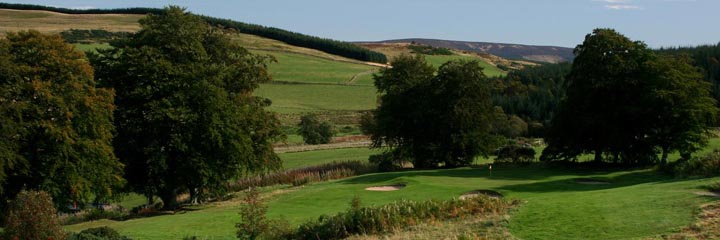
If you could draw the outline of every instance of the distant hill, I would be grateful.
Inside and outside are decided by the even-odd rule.
[[[542,62],[547,62],[554,63],[572,60],[574,57],[572,48],[549,46],[539,46],[515,44],[480,42],[458,41],[433,39],[410,38],[406,39],[387,40],[376,42],[361,42],[364,43],[410,43],[414,42],[420,44],[429,45],[435,47],[448,48],[471,52],[492,54],[503,58],[512,59],[518,59]]]

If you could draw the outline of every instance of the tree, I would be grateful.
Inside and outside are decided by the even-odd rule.
[[[657,152],[662,150],[663,156],[661,160],[665,163],[669,151],[679,150],[686,153],[696,150],[703,141],[704,135],[717,112],[713,100],[709,96],[709,87],[700,80],[701,76],[696,69],[683,60],[658,57],[641,42],[632,41],[611,29],[595,29],[575,51],[577,56],[568,77],[567,97],[563,102],[546,138],[548,145],[541,158],[546,160],[563,159],[573,159],[582,153],[594,153],[596,162],[603,160],[603,156],[608,157],[613,161],[628,164],[650,164],[658,161]]]
[[[327,122],[322,122],[318,119],[316,115],[312,114],[307,114],[302,116],[299,125],[298,134],[302,136],[306,144],[325,144],[330,143],[333,135],[332,126]]]
[[[495,139],[489,132],[493,116],[489,84],[477,61],[451,61],[443,64],[435,76],[434,69],[421,56],[417,56],[400,56],[393,61],[393,67],[381,70],[375,77],[375,84],[380,94],[380,104],[371,116],[375,120],[370,124],[366,123],[364,129],[371,132],[373,147],[378,148],[385,146],[392,149],[394,157],[411,157],[416,168],[436,167],[440,165],[451,166],[460,166],[470,164],[475,156],[490,153]]]
[[[4,135],[0,140],[0,207],[23,189],[43,190],[52,196],[57,206],[64,207],[73,202],[79,204],[103,200],[111,196],[125,182],[122,178],[122,165],[114,155],[111,140],[113,136],[112,114],[113,108],[113,90],[97,88],[92,69],[84,54],[65,42],[59,35],[44,35],[36,31],[9,33],[6,38],[0,40],[0,131]]]
[[[225,181],[249,172],[277,169],[282,164],[272,149],[272,143],[282,136],[276,116],[263,109],[270,104],[268,100],[252,96],[252,91],[270,79],[266,65],[270,57],[254,55],[235,43],[220,31],[210,27],[197,16],[191,14],[178,7],[168,7],[164,14],[150,15],[140,20],[141,30],[125,41],[114,43],[114,49],[110,49],[93,59],[99,79],[105,84],[114,88],[117,92],[115,118],[118,134],[114,141],[117,155],[126,165],[126,176],[133,190],[143,193],[150,199],[155,194],[163,200],[165,209],[174,209],[177,205],[176,198],[179,193],[189,192],[193,200],[202,200],[210,194],[220,194],[225,188]]]
[[[652,62],[651,88],[648,105],[651,115],[649,120],[650,128],[648,135],[653,143],[659,147],[662,153],[661,163],[667,163],[668,153],[674,151],[679,151],[685,155],[698,150],[705,142],[710,128],[716,120],[718,111],[716,104],[710,93],[710,83],[704,81],[701,73],[697,68],[690,65],[689,59],[682,57],[661,57]]]
[[[6,224],[3,233],[7,239],[18,239],[37,240],[56,239],[60,240],[68,238],[63,229],[57,216],[57,211],[53,206],[52,198],[46,192],[27,191],[23,190],[17,194],[17,197],[11,202],[7,217],[5,220]]]

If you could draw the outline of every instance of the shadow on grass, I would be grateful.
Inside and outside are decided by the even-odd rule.
[[[405,177],[433,176],[438,177],[477,178],[485,178],[493,180],[542,180],[557,176],[568,175],[584,176],[606,174],[613,172],[608,170],[573,169],[565,167],[550,166],[540,163],[535,164],[521,165],[494,165],[492,171],[486,166],[478,166],[466,168],[423,170],[418,170],[410,169],[403,171],[369,174],[340,181],[340,183],[353,184],[361,184],[383,182],[398,178]]]
[[[572,191],[591,191],[618,188],[641,184],[652,183],[668,183],[688,180],[686,179],[677,179],[670,176],[664,175],[652,170],[637,170],[610,177],[592,177],[593,180],[605,181],[608,184],[586,184],[576,181],[578,178],[568,178],[550,181],[535,182],[522,184],[508,185],[500,187],[497,189],[515,192],[534,192],[538,193]]]
[[[616,188],[649,183],[665,183],[683,181],[688,179],[678,179],[647,168],[642,169],[606,169],[600,170],[582,169],[560,166],[553,166],[539,163],[526,165],[506,165],[494,166],[491,174],[488,168],[468,168],[406,171],[370,174],[338,181],[342,184],[369,184],[387,182],[400,178],[425,177],[443,177],[470,178],[494,180],[530,181],[527,183],[507,185],[493,189],[514,192],[550,192],[573,191],[591,191]],[[586,184],[576,181],[581,179],[591,179],[608,182],[608,184]],[[615,172],[625,172],[619,175],[607,176]]]

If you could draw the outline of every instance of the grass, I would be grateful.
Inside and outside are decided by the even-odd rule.
[[[343,149],[323,150],[303,152],[285,153],[278,154],[282,160],[284,169],[295,169],[305,167],[314,166],[326,163],[348,161],[366,161],[370,155],[379,153],[382,151],[365,148],[345,148]]]
[[[356,111],[367,110],[375,108],[376,104],[376,89],[372,86],[323,85],[307,84],[262,84],[253,94],[268,98],[274,103],[269,108],[269,110],[280,113],[296,113],[326,111],[341,111],[345,110]]]
[[[74,29],[102,29],[112,31],[134,32],[140,29],[138,20],[145,15],[127,14],[64,14],[44,11],[26,10],[16,10],[0,9],[0,36],[8,31],[18,31],[32,29],[48,33],[57,33],[65,30]]]
[[[492,189],[500,192],[509,198],[527,201],[517,209],[510,219],[509,228],[512,234],[523,239],[622,239],[652,236],[685,226],[693,220],[693,210],[711,199],[691,194],[692,192],[720,178],[681,180],[662,175],[650,170],[640,170],[609,172],[551,168],[535,165],[520,167],[495,167],[491,175],[485,168],[471,168],[416,171],[370,174],[343,180],[314,184],[300,188],[277,189],[272,193],[268,189],[269,209],[269,218],[284,219],[295,225],[323,214],[332,214],[346,209],[349,200],[358,195],[365,205],[379,205],[402,199],[416,200],[437,199],[448,199],[476,189]],[[239,202],[228,202],[200,208],[196,210],[177,214],[118,222],[105,220],[69,226],[69,230],[78,230],[90,227],[108,225],[136,239],[173,238],[194,235],[216,239],[231,239],[234,232],[233,224],[239,220],[237,214]],[[409,185],[402,190],[391,192],[368,192],[363,189],[367,187],[401,182]],[[607,185],[584,185],[575,183],[572,179],[580,177],[606,179],[612,183]]]
[[[254,53],[271,55],[275,57],[278,63],[269,64],[269,70],[275,81],[311,83],[332,84],[348,84],[353,77],[357,74],[368,72],[373,72],[377,67],[367,65],[337,61],[324,58],[295,53],[260,51],[253,51]]]

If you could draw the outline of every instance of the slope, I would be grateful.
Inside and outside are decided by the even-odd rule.
[[[407,39],[400,39],[375,42],[368,42],[363,44],[380,43],[415,43],[429,45],[435,47],[440,47],[478,53],[486,53],[509,59],[516,59],[554,63],[566,61],[570,61],[574,58],[573,49],[571,48],[552,46],[539,46],[515,44],[480,42],[460,41],[432,39],[412,38]]]

